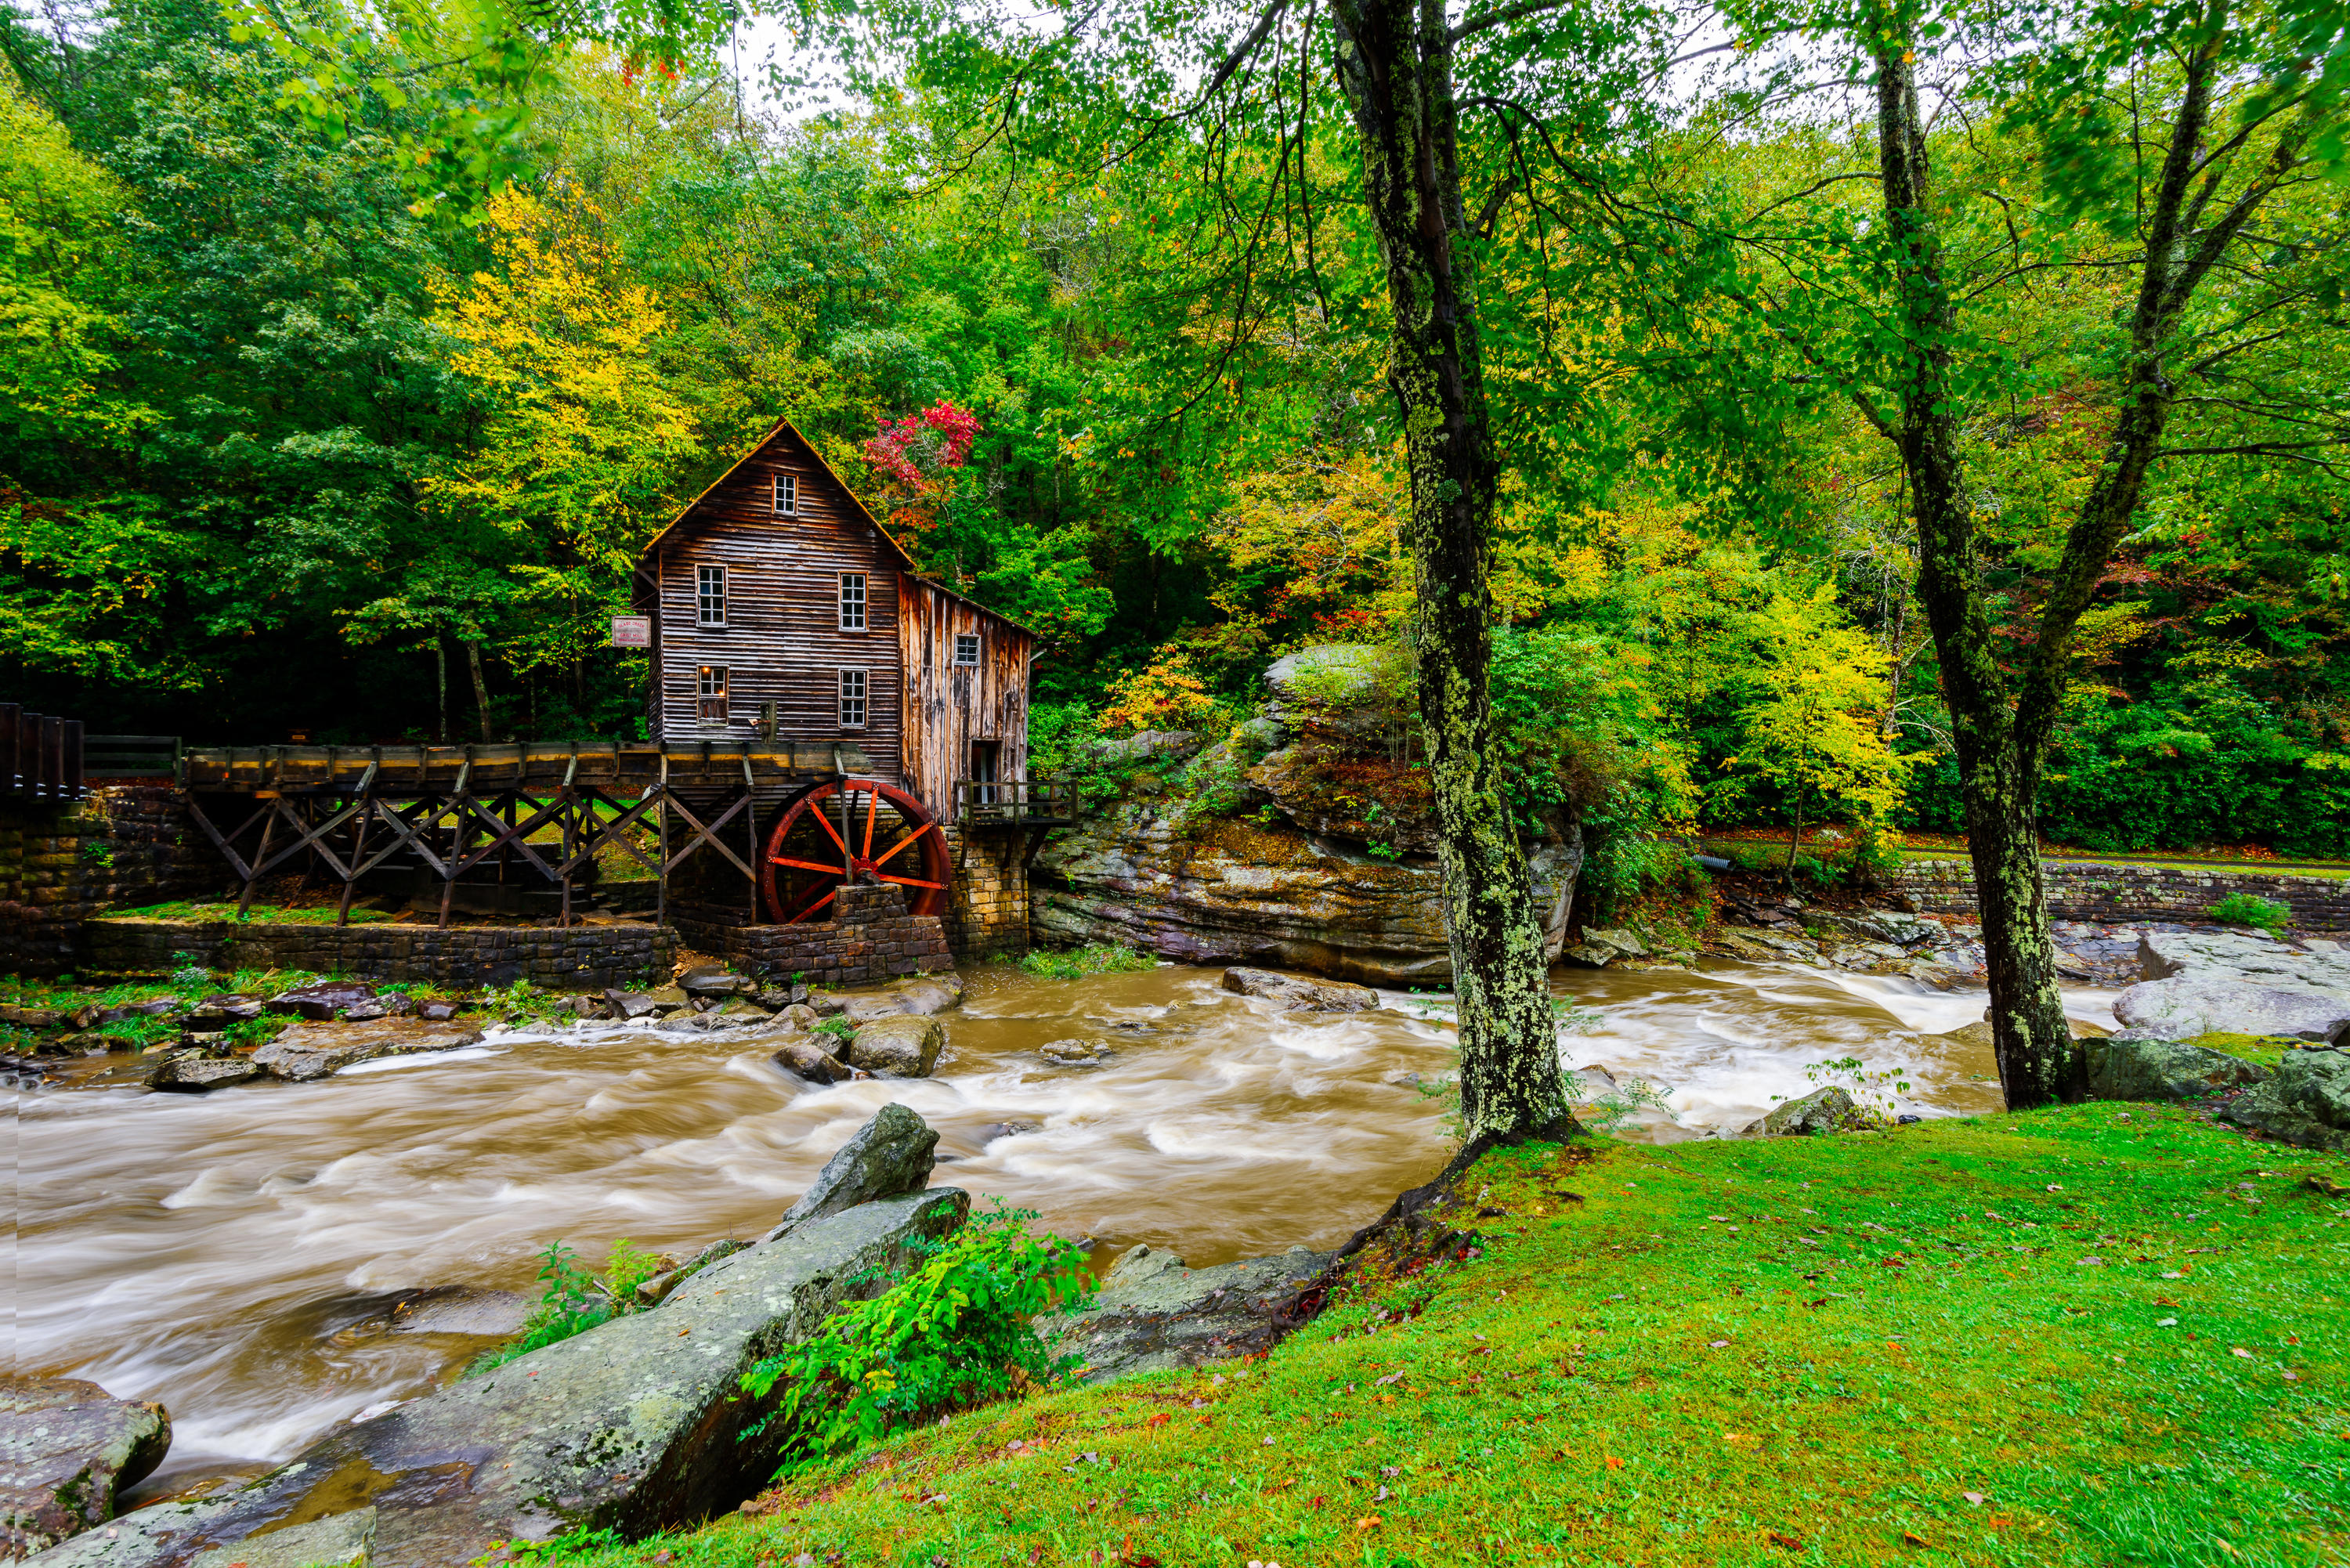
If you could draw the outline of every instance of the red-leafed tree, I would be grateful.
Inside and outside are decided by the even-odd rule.
[[[981,427],[976,414],[945,400],[899,421],[882,421],[877,434],[862,444],[874,478],[873,501],[886,525],[917,551],[941,517]]]

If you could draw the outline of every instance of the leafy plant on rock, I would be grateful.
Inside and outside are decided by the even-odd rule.
[[[2288,905],[2238,890],[2227,895],[2207,909],[2210,919],[2221,923],[2254,926],[2272,932],[2281,932],[2290,924],[2292,912]]]
[[[1035,1211],[1004,1208],[1001,1200],[945,1240],[910,1242],[923,1261],[885,1292],[834,1315],[812,1338],[757,1363],[741,1376],[742,1388],[763,1400],[782,1385],[785,1397],[754,1431],[782,1422],[786,1433],[784,1471],[788,1472],[918,1420],[992,1402],[1053,1381],[1081,1365],[1079,1356],[1054,1356],[1031,1324],[1040,1312],[1082,1306],[1091,1294],[1092,1280],[1084,1252],[1072,1241],[1028,1231]]]

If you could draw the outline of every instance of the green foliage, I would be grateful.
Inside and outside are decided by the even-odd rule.
[[[636,1286],[663,1272],[664,1260],[634,1247],[624,1238],[615,1241],[600,1279],[577,1266],[571,1250],[559,1241],[549,1243],[536,1278],[545,1285],[539,1303],[515,1339],[474,1359],[465,1369],[464,1377],[480,1376],[522,1355],[584,1332],[615,1317],[641,1310]]]
[[[2291,923],[2292,910],[2288,905],[2238,890],[2229,894],[2209,908],[2207,912],[2211,919],[2223,923],[2255,926],[2274,932],[2282,932]]]
[[[1079,1309],[1090,1300],[1091,1276],[1084,1252],[1072,1242],[1027,1230],[1035,1212],[1006,1209],[1000,1199],[941,1241],[916,1239],[910,1246],[921,1257],[910,1272],[877,1296],[837,1312],[808,1340],[759,1362],[741,1377],[743,1390],[763,1401],[782,1383],[785,1394],[764,1420],[786,1431],[785,1474],[917,1421],[981,1405],[1050,1383],[1082,1363],[1078,1356],[1052,1357],[1030,1322],[1042,1311]]]
[[[541,1541],[523,1540],[492,1542],[488,1552],[470,1561],[470,1568],[490,1568],[494,1565],[519,1563],[549,1565],[567,1562],[578,1562],[620,1548],[625,1541],[618,1528],[608,1527],[590,1530],[584,1526]]]
[[[845,1046],[855,1037],[856,1024],[844,1014],[837,1014],[818,1022],[811,1030],[812,1033],[828,1036],[836,1042],[837,1046]]]
[[[1103,973],[1140,972],[1155,968],[1158,961],[1149,954],[1110,944],[1094,944],[1064,950],[1033,950],[1020,958],[1019,968],[1030,974],[1055,980],[1075,980]]]
[[[1805,1076],[1815,1085],[1842,1086],[1852,1098],[1855,1109],[1840,1122],[1841,1130],[1884,1130],[1898,1125],[1895,1095],[1907,1093],[1912,1085],[1897,1071],[1869,1068],[1860,1058],[1843,1057],[1806,1064]]]

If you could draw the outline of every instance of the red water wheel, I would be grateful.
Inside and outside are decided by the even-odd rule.
[[[944,835],[923,805],[903,790],[877,780],[846,777],[825,781],[798,794],[786,807],[768,838],[760,866],[764,899],[771,919],[784,924],[822,919],[843,883],[891,882],[905,888],[910,913],[937,916],[944,908],[951,873]]]

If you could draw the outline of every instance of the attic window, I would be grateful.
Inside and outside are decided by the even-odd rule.
[[[839,579],[839,628],[844,631],[863,631],[868,629],[868,578],[865,573],[842,573]]]
[[[977,666],[981,661],[981,637],[975,633],[958,633],[955,637],[955,644],[953,662],[955,666]]]
[[[868,671],[862,669],[842,669],[838,673],[838,710],[840,725],[844,730],[865,728],[868,721]]]
[[[726,625],[726,568],[722,565],[700,565],[696,566],[697,624],[703,627],[723,627]]]
[[[797,475],[790,473],[779,473],[774,476],[773,508],[775,514],[789,516],[797,515]]]

